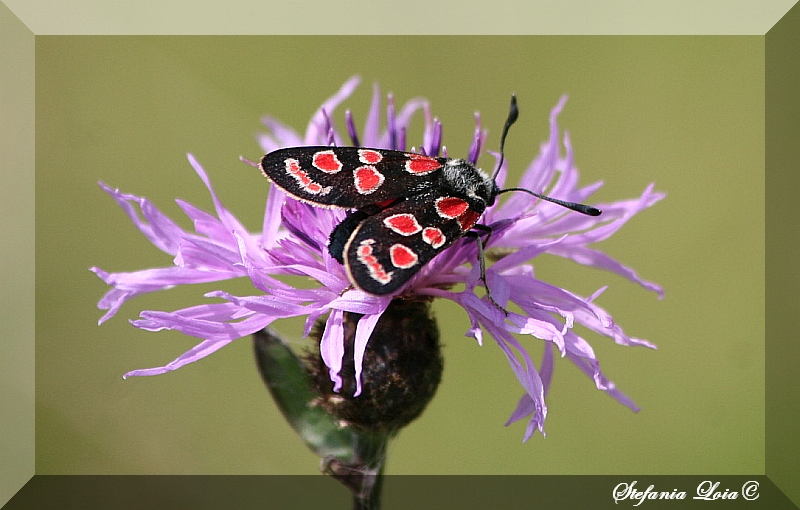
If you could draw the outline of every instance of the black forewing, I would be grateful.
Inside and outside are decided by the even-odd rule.
[[[364,219],[352,235],[344,250],[345,265],[350,280],[363,290],[378,295],[388,294],[400,288],[426,264],[464,234],[457,219],[444,219],[436,210],[435,200],[442,195],[432,192],[413,196]],[[402,235],[388,228],[384,223],[385,218],[404,213],[413,214],[422,229],[430,227],[439,229],[445,238],[444,243],[436,247],[424,241],[422,231],[409,236]],[[367,264],[360,260],[358,250],[362,243],[367,243],[371,248],[371,252],[384,272],[391,277],[387,284],[374,279]],[[400,244],[414,251],[418,258],[415,265],[406,269],[395,267],[392,262],[390,254],[391,247],[396,244]],[[483,212],[479,204],[474,204]]]
[[[350,147],[306,146],[280,149],[272,152],[263,157],[260,165],[262,172],[280,188],[289,195],[300,200],[323,206],[345,208],[361,208],[369,205],[425,192],[435,186],[441,179],[441,167],[426,173],[413,173],[406,170],[406,163],[413,157],[419,156],[399,151]],[[378,152],[382,157],[381,161],[372,165],[384,178],[382,184],[370,193],[365,194],[359,193],[355,186],[354,173],[356,169],[365,165],[359,158],[359,149]],[[334,174],[321,171],[312,164],[314,155],[322,151],[333,151],[342,165],[342,169]],[[310,181],[319,185],[324,191],[310,194],[301,182],[302,177],[287,171],[287,159],[296,160],[300,169]],[[444,165],[446,158],[431,158]]]

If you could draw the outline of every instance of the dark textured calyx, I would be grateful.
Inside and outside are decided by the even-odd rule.
[[[441,379],[443,360],[440,352],[438,327],[430,312],[429,301],[395,299],[381,316],[367,345],[362,364],[361,383],[362,393],[355,397],[356,385],[353,357],[356,327],[361,315],[347,312],[343,320],[345,349],[341,373],[343,385],[339,392],[334,392],[329,370],[317,352],[306,356],[310,374],[315,381],[320,395],[320,405],[344,423],[364,431],[394,434],[419,416],[433,397]],[[312,335],[319,340],[323,332],[324,322],[318,322]]]

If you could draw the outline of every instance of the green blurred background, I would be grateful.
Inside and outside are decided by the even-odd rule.
[[[664,300],[621,278],[546,256],[535,261],[538,277],[584,295],[609,284],[599,302],[630,335],[652,340],[660,349],[625,348],[587,332],[606,375],[643,408],[638,415],[615,403],[566,360],[558,360],[548,403],[547,435],[521,444],[525,424],[502,427],[522,392],[504,357],[489,338],[482,348],[463,336],[469,321],[454,304],[435,303],[444,343],[445,371],[440,391],[424,415],[400,434],[390,447],[388,474],[451,474],[747,474],[764,473],[764,38],[756,37],[36,37],[36,471],[40,474],[231,474],[318,473],[318,461],[301,443],[274,407],[255,370],[250,339],[242,339],[199,362],[163,376],[121,380],[126,371],[166,364],[198,341],[175,332],[141,332],[127,323],[143,309],[173,310],[205,302],[203,293],[220,288],[240,295],[253,292],[245,280],[181,288],[137,298],[101,327],[96,302],[108,288],[87,269],[95,265],[112,272],[170,265],[171,258],[151,246],[96,183],[99,179],[128,193],[143,195],[189,228],[173,200],[178,197],[210,210],[209,195],[185,159],[189,151],[203,164],[223,202],[252,230],[260,229],[267,184],[257,171],[237,161],[240,154],[254,160],[261,155],[255,140],[263,113],[272,115],[302,132],[315,109],[354,73],[364,81],[335,117],[340,125],[344,109],[349,107],[362,125],[374,81],[401,103],[416,96],[426,96],[443,124],[449,154],[467,154],[477,109],[490,132],[487,148],[495,150],[511,92],[517,93],[522,115],[508,139],[506,156],[517,175],[529,164],[548,133],[547,115],[562,93],[571,95],[559,123],[570,132],[583,184],[605,180],[593,203],[636,197],[652,181],[668,198],[635,218],[600,248],[666,289]],[[276,328],[302,347],[300,321],[283,321]],[[538,360],[540,341],[524,339]],[[418,121],[409,144],[418,144],[422,123]]]

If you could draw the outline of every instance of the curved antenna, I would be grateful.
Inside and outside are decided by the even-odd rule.
[[[523,188],[508,188],[506,189],[500,190],[498,194],[501,194],[506,192],[517,191],[524,192],[543,200],[551,202],[577,212],[591,216],[599,216],[602,211],[592,206],[578,203],[565,201],[540,194],[534,192]]]
[[[599,216],[602,211],[594,207],[578,203],[565,201],[553,198],[522,188],[508,188],[499,191],[498,194],[513,191],[519,191],[527,193],[543,200],[548,201],[580,213],[591,216]],[[504,145],[509,129],[518,118],[519,112],[516,101],[516,97],[512,94],[508,117],[507,118],[502,131],[500,143],[500,159],[492,178],[494,181],[504,162]]]
[[[510,126],[517,120],[519,113],[515,95],[512,93],[508,117],[505,122],[501,136],[500,145],[500,159],[496,169],[492,177],[494,181],[501,168],[504,161],[504,145]]]

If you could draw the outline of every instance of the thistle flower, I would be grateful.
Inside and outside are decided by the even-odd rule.
[[[476,242],[464,237],[433,259],[395,295],[377,296],[352,288],[342,265],[333,259],[326,248],[331,230],[346,217],[343,211],[317,208],[290,198],[270,184],[261,233],[250,233],[219,200],[203,167],[189,154],[189,162],[209,190],[215,208],[213,215],[179,199],[178,204],[194,225],[194,232],[185,231],[143,197],[127,194],[100,183],[150,241],[173,258],[173,266],[125,273],[109,273],[96,267],[91,270],[112,287],[97,305],[107,313],[98,322],[109,320],[125,302],[138,295],[184,284],[219,281],[247,276],[255,288],[252,296],[235,296],[220,290],[204,295],[222,300],[173,311],[143,311],[133,325],[146,331],[177,330],[202,340],[196,346],[165,366],[130,371],[124,377],[163,374],[203,358],[239,338],[258,332],[280,318],[306,316],[304,335],[308,335],[317,321],[326,323],[320,342],[320,354],[336,392],[343,390],[342,363],[353,363],[356,398],[371,381],[361,377],[365,350],[376,325],[393,298],[449,299],[463,307],[469,319],[466,335],[482,343],[484,329],[504,353],[524,392],[508,423],[527,418],[526,442],[537,429],[544,434],[545,398],[550,382],[556,350],[592,378],[597,387],[634,411],[637,407],[604,376],[590,344],[573,330],[576,323],[621,345],[655,347],[647,341],[627,336],[606,311],[594,303],[605,287],[585,298],[535,278],[531,260],[544,252],[567,258],[583,265],[608,270],[661,295],[661,287],[641,279],[634,271],[588,245],[608,238],[635,214],[664,198],[649,185],[639,198],[597,205],[604,211],[600,217],[585,216],[519,192],[486,210],[481,222],[493,228],[486,254],[498,260],[486,268],[486,280],[495,300],[504,307],[513,302],[520,311],[503,314],[478,287],[482,285]],[[426,127],[418,151],[430,155],[442,154],[442,126],[423,99],[413,99],[397,111],[392,96],[388,97],[386,128],[380,128],[381,97],[376,85],[363,131],[359,132],[349,111],[345,113],[347,139],[333,126],[332,113],[356,88],[359,79],[351,78],[318,109],[302,136],[270,116],[262,120],[270,132],[258,138],[265,153],[287,146],[345,144],[406,151],[406,131],[413,114],[423,113]],[[550,136],[524,174],[518,186],[569,201],[584,202],[602,183],[579,187],[569,136],[562,134],[556,121],[567,99],[563,96],[550,114]],[[538,369],[516,334],[547,344]],[[467,160],[475,164],[487,137],[476,114],[476,129]],[[344,359],[346,317],[358,314],[351,359]],[[297,288],[276,278],[282,275],[301,275],[318,282],[313,288]],[[497,183],[502,188],[507,172],[504,163],[497,174]]]

